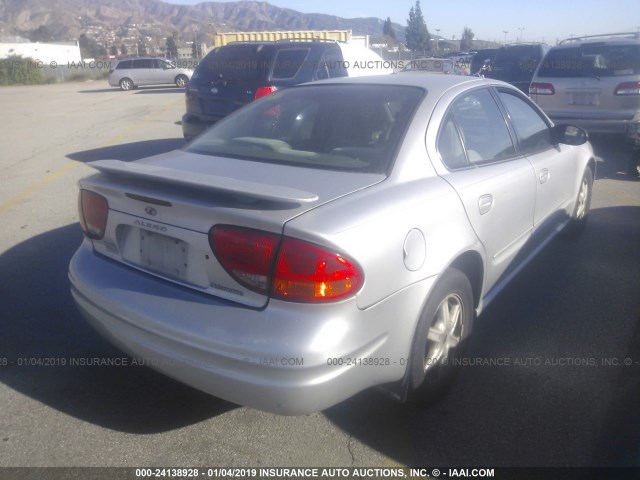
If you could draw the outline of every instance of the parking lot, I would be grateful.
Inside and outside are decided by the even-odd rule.
[[[326,411],[299,417],[283,417],[233,405],[184,386],[128,359],[94,332],[76,311],[69,292],[67,266],[82,237],[77,221],[77,180],[93,171],[85,163],[102,159],[134,160],[183,146],[180,119],[184,111],[184,91],[177,88],[143,88],[126,92],[109,88],[105,81],[0,89],[0,142],[3,152],[0,158],[0,306],[0,466],[449,466],[637,466],[640,461],[640,273],[640,182],[627,177],[626,153],[615,137],[594,138],[598,167],[590,222],[579,240],[557,239],[479,317],[456,385],[442,402],[423,409],[399,405],[375,391],[367,391]]]

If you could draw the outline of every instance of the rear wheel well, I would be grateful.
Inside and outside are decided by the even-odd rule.
[[[483,281],[484,273],[484,266],[481,256],[477,252],[469,251],[463,254],[454,261],[450,266],[459,270],[467,276],[471,285],[473,294],[474,307],[477,308],[479,304]]]

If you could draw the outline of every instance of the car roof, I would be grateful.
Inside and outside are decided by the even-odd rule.
[[[601,38],[599,39],[590,39],[569,41],[565,43],[561,43],[553,47],[554,50],[559,49],[571,49],[580,48],[584,46],[595,45],[625,46],[630,45],[640,45],[640,40],[629,38],[624,39],[620,38]]]
[[[431,93],[439,96],[451,88],[459,85],[466,84],[479,86],[484,85],[502,85],[509,86],[508,84],[500,81],[473,76],[449,75],[433,75],[423,72],[415,72],[414,74],[406,73],[366,76],[368,77],[344,77],[304,84],[307,85],[318,84],[346,84],[379,85],[410,86],[418,87],[426,89]]]
[[[640,44],[640,31],[636,32],[624,32],[582,36],[578,37],[573,37],[563,40],[553,48],[563,47],[570,48],[579,48],[583,45],[597,44],[618,45],[636,45]]]
[[[170,61],[170,59],[163,57],[140,56],[139,56],[134,56],[136,57],[127,57],[118,59],[119,62],[124,61],[133,60],[137,60],[156,59]]]

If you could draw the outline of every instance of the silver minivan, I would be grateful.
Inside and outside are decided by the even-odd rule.
[[[632,148],[636,151],[640,149],[640,33],[634,32],[580,37],[563,41],[549,51],[535,73],[529,91],[530,96],[554,122],[575,124],[582,127],[591,133],[610,133],[624,135]]]
[[[179,87],[185,87],[188,83],[193,73],[193,69],[179,68],[173,63],[164,58],[144,57],[120,59],[115,66],[110,70],[108,80],[110,85],[114,87],[118,86],[123,90],[128,90],[136,88],[140,85],[150,85],[173,84]]]

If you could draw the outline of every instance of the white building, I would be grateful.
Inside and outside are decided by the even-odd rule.
[[[76,42],[54,44],[50,43],[0,43],[0,58],[6,58],[13,55],[17,55],[26,58],[28,58],[48,64],[55,62],[59,65],[65,65],[69,62],[78,62],[82,61],[79,46]]]

